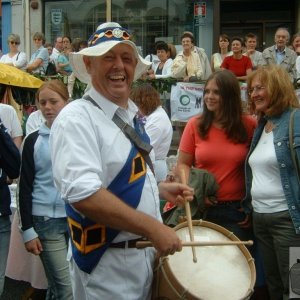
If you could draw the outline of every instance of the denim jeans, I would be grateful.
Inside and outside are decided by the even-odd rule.
[[[48,281],[49,286],[46,299],[65,300],[73,299],[70,277],[69,266],[67,259],[68,243],[67,221],[66,218],[53,218],[33,216],[34,227],[40,239],[43,249],[40,255]]]
[[[1,295],[4,287],[5,275],[7,260],[9,248],[11,225],[10,217],[8,216],[0,216],[0,297]]]
[[[253,213],[253,220],[254,232],[261,250],[267,283],[271,300],[284,300],[289,299],[289,247],[300,247],[300,235],[295,233],[295,230],[290,216],[288,211],[282,211],[284,212],[270,213]]]
[[[244,229],[239,226],[238,223],[244,220],[246,216],[244,212],[240,210],[241,206],[239,201],[235,201],[237,202],[220,205],[209,207],[203,220],[215,223],[223,227],[232,232],[241,240],[246,240],[253,239],[253,233],[251,229]]]

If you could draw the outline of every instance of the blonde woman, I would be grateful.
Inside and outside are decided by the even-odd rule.
[[[18,48],[20,44],[20,39],[19,35],[13,33],[9,35],[7,40],[9,48],[9,52],[1,57],[0,62],[8,65],[13,66],[19,69],[25,70],[26,64],[27,66],[27,61],[26,54],[18,49]]]
[[[27,136],[24,142],[22,153],[19,192],[19,209],[22,233],[26,250],[35,255],[39,255],[43,264],[48,281],[48,285],[47,299],[73,300],[70,277],[67,259],[68,241],[67,221],[64,203],[54,185],[52,171],[52,165],[50,155],[49,143],[50,129],[55,119],[59,113],[67,103],[68,99],[68,92],[66,86],[59,80],[53,80],[45,82],[37,92],[37,99],[41,111],[46,121],[40,126],[39,130],[33,132]]]
[[[229,48],[230,40],[227,34],[221,34],[219,38],[219,44],[220,52],[216,53],[213,54],[211,58],[211,66],[212,72],[214,72],[220,70],[221,70],[221,65],[225,57],[231,54],[231,52],[229,52]]]
[[[289,251],[291,247],[300,247],[300,187],[297,178],[297,172],[293,164],[289,142],[289,122],[292,111],[297,108],[295,116],[295,126],[300,127],[300,107],[292,84],[286,70],[279,65],[271,65],[266,67],[260,67],[249,76],[247,82],[249,97],[250,107],[258,116],[258,126],[254,133],[253,138],[246,161],[246,195],[243,204],[246,213],[252,216],[253,228],[262,256],[266,280],[271,300],[284,299],[289,299]],[[300,156],[299,143],[295,142],[295,151],[299,160]]]
[[[174,60],[171,70],[172,70],[172,76],[176,78],[182,78],[184,82],[194,81],[201,80],[204,71],[201,65],[199,55],[196,49],[194,49],[194,36],[189,32],[184,32],[181,38],[182,48],[183,46],[183,51],[180,51]]]

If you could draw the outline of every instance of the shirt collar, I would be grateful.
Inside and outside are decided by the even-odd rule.
[[[286,51],[286,47],[282,50],[284,51],[280,51],[276,45],[275,44],[275,49],[277,53],[279,53],[284,54]]]
[[[110,101],[103,96],[97,91],[96,91],[94,87],[92,87],[88,90],[87,94],[95,101],[96,101],[106,115],[111,119],[112,119],[115,113],[118,112],[118,115],[123,118],[123,116],[127,115],[126,119],[128,118],[131,122],[138,111],[138,107],[134,104],[132,100],[128,99],[128,105],[127,109],[120,107],[114,103]]]

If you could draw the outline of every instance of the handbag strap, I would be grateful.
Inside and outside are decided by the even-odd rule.
[[[294,109],[291,113],[289,123],[289,142],[291,155],[293,163],[297,176],[299,184],[300,184],[300,168],[298,158],[296,154],[296,152],[294,148],[295,144],[294,143],[294,129],[295,123],[294,125],[295,114],[297,110],[298,109]]]

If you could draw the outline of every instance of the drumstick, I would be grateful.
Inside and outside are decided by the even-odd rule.
[[[226,246],[245,245],[249,246],[253,245],[253,241],[251,240],[247,240],[249,241],[192,241],[182,242],[182,246],[185,247],[189,247],[208,246]],[[148,247],[153,247],[153,244],[149,241],[140,241],[136,243],[136,248],[140,249]]]
[[[189,202],[186,199],[185,201],[185,209],[186,213],[187,221],[189,232],[191,242],[194,242],[194,238],[192,220],[190,206]],[[181,181],[183,184],[187,184],[186,181],[185,171],[182,169],[181,168],[180,178],[181,176]],[[192,246],[193,261],[196,263],[197,261],[196,252],[194,247]]]

